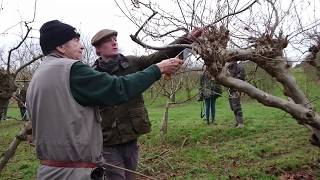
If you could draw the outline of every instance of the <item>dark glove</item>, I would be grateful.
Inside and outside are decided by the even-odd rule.
[[[100,167],[96,167],[98,168],[94,168],[91,173],[91,179],[94,180],[103,180],[104,178],[104,170],[105,172],[104,168]]]

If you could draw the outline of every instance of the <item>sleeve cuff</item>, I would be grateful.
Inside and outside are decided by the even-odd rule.
[[[161,77],[161,73],[160,68],[156,65],[154,64],[149,67],[150,68],[156,73],[156,80],[159,80]]]

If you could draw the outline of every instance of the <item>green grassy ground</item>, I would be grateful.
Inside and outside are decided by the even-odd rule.
[[[234,129],[234,124],[233,115],[229,109],[226,97],[221,97],[217,103],[217,125],[207,125],[200,117],[200,103],[195,101],[190,103],[176,106],[169,110],[169,124],[168,133],[163,137],[160,136],[160,130],[162,123],[163,105],[156,103],[148,106],[150,118],[153,126],[153,131],[147,135],[140,137],[141,153],[141,160],[139,166],[139,170],[146,174],[155,176],[162,175],[168,176],[172,179],[220,179],[241,178],[264,179],[275,179],[285,172],[290,171],[312,170],[314,177],[320,177],[319,169],[320,153],[319,149],[311,145],[308,141],[309,133],[307,129],[297,124],[296,121],[281,111],[265,107],[253,101],[247,102],[243,104],[243,109],[245,120],[245,129]],[[19,147],[16,155],[5,168],[0,179],[32,179],[35,175],[38,163],[34,155],[34,148],[23,142]],[[8,146],[21,125],[21,121],[12,120],[0,123],[0,152],[3,152]]]
[[[216,119],[217,125],[207,125],[205,121],[200,118],[200,102],[194,101],[172,107],[169,112],[169,118],[168,133],[161,138],[160,131],[164,109],[165,99],[161,98],[150,105],[151,100],[145,99],[152,124],[152,132],[141,137],[139,141],[141,150],[139,167],[139,171],[145,174],[156,177],[162,176],[171,179],[276,179],[288,173],[300,173],[309,175],[316,179],[320,178],[320,153],[319,148],[312,146],[308,140],[310,133],[306,128],[298,124],[287,114],[279,110],[262,106],[254,100],[250,100],[243,103],[243,111],[245,122],[245,129],[234,129],[234,117],[231,111],[226,97],[220,97],[217,102],[217,114]],[[0,180],[17,179],[34,179],[38,164],[35,157],[33,148],[23,142],[19,147],[15,157],[9,162],[0,176]],[[0,153],[6,149],[22,124],[20,121],[12,120],[0,123]],[[307,90],[316,95],[310,97],[315,98],[319,91],[316,87],[310,86]],[[14,110],[9,113],[12,117],[19,117],[18,112]],[[320,101],[314,101],[316,108],[320,108]],[[303,77],[298,76],[297,81],[303,81]],[[177,99],[181,99],[181,94]]]
[[[245,129],[235,129],[234,124],[233,115],[229,109],[226,98],[219,98],[217,106],[217,125],[207,125],[199,116],[200,104],[195,102],[188,104],[175,107],[170,112],[169,128],[168,133],[162,141],[160,135],[161,121],[163,109],[160,107],[154,107],[150,108],[151,119],[153,126],[153,131],[140,139],[143,148],[142,157],[142,162],[145,172],[149,171],[159,173],[166,173],[173,177],[180,179],[190,178],[191,179],[227,179],[232,178],[275,179],[285,171],[295,171],[303,169],[314,168],[314,175],[320,177],[318,173],[320,150],[312,146],[308,143],[309,131],[302,126],[297,124],[296,121],[281,111],[265,107],[255,102],[247,102],[243,105],[243,109],[245,120]],[[160,157],[151,162],[147,161],[144,164],[143,160],[162,153],[166,152],[164,157]]]

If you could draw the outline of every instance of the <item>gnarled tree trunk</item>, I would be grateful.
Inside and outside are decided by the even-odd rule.
[[[210,27],[206,33],[202,37],[196,45],[196,49],[204,60],[208,70],[217,81],[224,86],[234,88],[246,93],[251,97],[257,100],[264,105],[280,109],[288,113],[298,121],[298,123],[303,125],[312,130],[311,143],[320,147],[320,114],[314,110],[311,103],[300,89],[295,81],[294,77],[290,74],[288,70],[290,67],[283,56],[282,51],[287,45],[288,40],[280,35],[276,38],[272,38],[272,35],[268,34],[264,34],[260,37],[253,40],[253,48],[245,50],[230,50],[226,48],[229,37],[229,31],[223,27],[218,28],[214,27]],[[255,63],[282,84],[284,88],[284,94],[292,99],[293,102],[267,93],[244,81],[231,77],[227,67],[228,67],[230,61],[246,61],[248,60]]]
[[[16,90],[17,88],[14,82],[15,77],[14,74],[6,73],[8,72],[4,70],[0,70],[0,120],[2,120],[6,119],[6,114],[8,107],[9,101],[13,94]]]

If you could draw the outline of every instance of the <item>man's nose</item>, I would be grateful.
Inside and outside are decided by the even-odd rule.
[[[113,37],[112,36],[111,40],[113,44],[117,44],[117,39]]]

